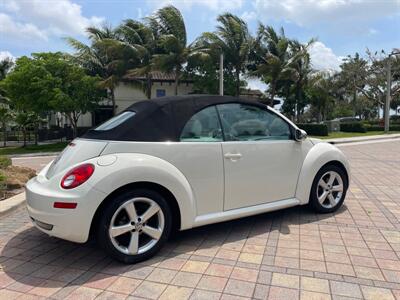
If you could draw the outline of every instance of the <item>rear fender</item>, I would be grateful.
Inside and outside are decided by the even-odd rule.
[[[96,166],[95,174],[97,179],[90,181],[94,188],[108,195],[119,188],[131,183],[140,182],[149,182],[158,184],[169,190],[174,196],[177,201],[179,207],[181,218],[181,229],[187,229],[192,227],[196,213],[196,207],[193,192],[189,183],[184,175],[174,166],[170,163],[157,157],[144,154],[132,153],[121,153],[110,155],[117,158],[112,165],[104,166]]]
[[[312,147],[308,153],[304,161],[299,177],[296,190],[296,197],[300,202],[300,204],[307,204],[309,200],[311,188],[313,181],[318,171],[326,164],[333,161],[337,161],[341,163],[345,168],[350,181],[349,165],[347,160],[343,153],[339,149],[332,145],[328,143],[321,142]]]

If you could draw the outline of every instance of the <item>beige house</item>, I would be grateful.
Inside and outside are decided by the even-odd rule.
[[[145,92],[137,86],[137,81],[145,83],[146,79],[144,76],[125,76],[121,82],[119,83],[114,92],[117,107],[116,109],[118,113],[124,110],[135,102],[147,99]],[[173,96],[175,93],[174,89],[175,75],[158,72],[152,72],[152,82],[151,97],[152,99],[167,96]],[[109,100],[107,102],[100,106],[95,112],[86,114],[81,116],[78,122],[78,127],[91,127],[100,124],[112,117],[112,106]],[[189,79],[183,79],[179,81],[178,90],[178,95],[183,95],[192,94],[194,91],[193,84],[193,80]],[[261,101],[264,95],[260,90],[242,89],[241,92],[241,97],[250,100]],[[52,115],[49,122],[50,125],[57,125],[61,127],[70,123],[67,119],[59,113]]]
[[[146,78],[138,76],[125,76],[123,80],[119,83],[114,92],[117,109],[117,113],[122,111],[137,101],[145,100],[147,99],[144,90],[140,89],[136,83],[139,81],[145,82]],[[174,84],[175,78],[174,74],[167,74],[160,72],[152,72],[152,81],[151,98],[157,98],[165,96],[171,96],[175,94],[174,89]],[[81,116],[78,122],[78,127],[91,127],[99,124],[110,118],[112,115],[112,104],[108,101],[100,106],[95,112],[86,114]],[[193,81],[184,79],[180,81],[178,88],[178,95],[184,95],[193,93]],[[69,123],[67,119],[59,113],[52,115],[49,122],[50,125],[57,125],[62,127]]]

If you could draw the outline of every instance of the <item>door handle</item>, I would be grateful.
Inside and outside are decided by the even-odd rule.
[[[224,156],[226,159],[237,160],[241,158],[242,156],[242,154],[240,153],[226,153]]]

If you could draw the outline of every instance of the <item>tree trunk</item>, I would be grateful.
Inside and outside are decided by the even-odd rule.
[[[377,108],[377,120],[381,119],[380,118],[380,104],[378,101]]]
[[[38,145],[38,126],[40,125],[36,124],[35,127],[35,145]]]
[[[270,100],[270,106],[273,107],[274,100],[276,89],[276,82],[272,82],[271,85]]]
[[[149,99],[151,99],[151,95],[152,83],[152,78],[150,73],[147,73],[146,76],[146,97]]]
[[[302,102],[302,98],[301,89],[299,85],[300,84],[296,84],[296,121],[299,122],[300,112],[300,103]]]
[[[72,113],[70,114],[66,114],[66,115],[70,122],[72,127],[73,133],[72,131],[73,135],[73,139],[75,139],[77,136],[77,126],[78,118],[77,118],[71,114],[74,114]]]
[[[237,66],[235,71],[236,87],[236,96],[240,96],[240,70]]]
[[[112,88],[110,89],[110,93],[112,104],[113,116],[116,115],[116,104],[114,92],[114,88]]]
[[[180,71],[179,72],[178,67],[176,71],[175,78],[174,87],[175,95],[178,95],[178,87],[179,83]]]
[[[3,146],[6,147],[7,137],[7,131],[6,124],[7,123],[3,122]]]
[[[353,97],[353,116],[356,116],[357,114],[356,109],[357,105],[356,101],[357,103],[357,90],[355,87]]]
[[[23,147],[26,147],[27,143],[26,145],[26,128],[23,128]]]

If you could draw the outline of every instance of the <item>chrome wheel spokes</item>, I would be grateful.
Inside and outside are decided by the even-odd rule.
[[[164,215],[158,203],[148,198],[140,197],[129,200],[119,207],[112,217],[109,227],[109,236],[114,246],[122,253],[131,255],[144,253],[152,248],[158,241],[161,237],[164,229]]]
[[[319,202],[323,207],[328,208],[332,208],[336,206],[340,201],[342,197],[344,189],[342,177],[335,171],[330,171],[322,175],[318,183],[317,190],[317,197]]]

